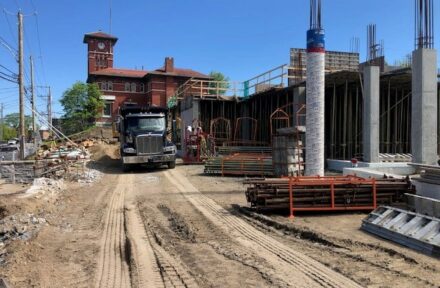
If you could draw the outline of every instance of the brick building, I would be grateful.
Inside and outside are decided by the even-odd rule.
[[[119,106],[126,102],[134,102],[141,105],[152,104],[162,106],[166,106],[168,99],[174,95],[176,89],[182,84],[190,78],[201,79],[209,79],[209,76],[190,69],[175,68],[173,57],[166,57],[165,62],[163,67],[151,71],[141,70],[114,68],[114,47],[118,39],[111,35],[102,32],[86,33],[83,42],[88,46],[88,72],[87,83],[97,83],[102,93],[105,104],[102,117],[97,122],[98,125],[109,125],[117,114]]]

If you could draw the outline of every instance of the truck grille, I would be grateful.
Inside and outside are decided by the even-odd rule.
[[[159,136],[153,135],[146,135],[142,136],[137,136],[136,139],[136,146],[138,154],[158,154],[163,152],[163,141],[162,136],[158,135]]]

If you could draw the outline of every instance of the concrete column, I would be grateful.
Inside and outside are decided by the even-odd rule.
[[[368,65],[364,67],[363,75],[364,73],[364,86],[363,125],[363,160],[370,163],[379,162],[379,146],[380,112],[380,67]]]
[[[437,115],[438,111],[437,94],[437,52],[433,49],[418,49],[413,52],[412,77],[412,94],[411,139],[411,146],[413,158],[413,162],[425,164],[437,164],[438,157],[437,152]]]

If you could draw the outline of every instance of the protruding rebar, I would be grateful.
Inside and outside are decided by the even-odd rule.
[[[416,49],[422,48],[429,49],[434,49],[434,5],[433,0],[415,0],[415,45]]]
[[[310,0],[310,29],[322,29],[321,20],[322,19],[321,14],[321,0]]]

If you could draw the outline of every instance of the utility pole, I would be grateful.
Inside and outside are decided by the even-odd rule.
[[[19,133],[20,147],[20,159],[24,161],[25,155],[25,138],[26,134],[25,123],[24,96],[25,92],[24,91],[24,69],[23,65],[24,61],[23,57],[24,53],[23,48],[23,15],[20,10],[18,13],[18,29],[19,57],[19,99],[20,129]]]
[[[34,76],[34,65],[32,56],[30,56],[30,63],[31,83],[31,93],[32,101],[31,105],[32,109],[32,123],[33,137],[34,145],[36,146],[37,139],[36,135],[37,131],[36,124],[36,117],[35,113],[36,105],[35,100],[36,102],[35,95]]]
[[[0,129],[1,127],[0,132],[0,140],[4,141],[4,124],[3,115],[3,111],[4,107],[2,102],[0,105]]]
[[[52,127],[52,99],[51,92],[51,88],[49,85],[48,90],[48,102],[47,106],[48,114],[48,121],[49,127],[48,127],[50,135],[51,135]]]

